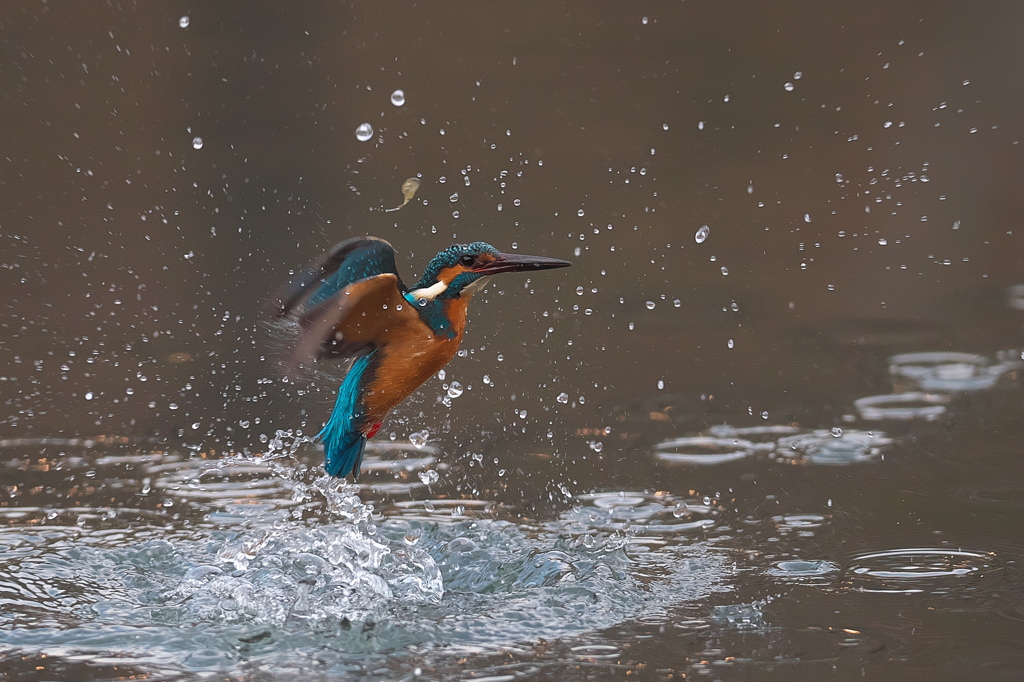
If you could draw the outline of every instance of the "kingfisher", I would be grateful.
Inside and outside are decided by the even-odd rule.
[[[397,270],[394,247],[383,239],[367,236],[344,240],[300,270],[271,298],[266,314],[275,319],[297,317],[299,333],[285,366],[290,373],[301,364],[320,359],[352,359],[329,419],[319,434],[325,450],[325,470],[334,477],[358,476],[366,441],[379,431],[387,414],[453,358],[464,335],[469,299],[483,288],[491,275],[510,272],[526,272],[570,266],[570,262],[553,258],[504,253],[485,242],[452,245],[431,258],[418,282],[410,288],[404,284]]]

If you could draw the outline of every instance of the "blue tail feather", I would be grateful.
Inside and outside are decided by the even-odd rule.
[[[369,353],[356,359],[349,370],[339,390],[335,405],[328,421],[317,437],[322,437],[325,453],[325,469],[330,476],[344,477],[351,473],[358,475],[366,440],[361,428],[362,409],[359,403],[360,391],[366,370],[374,353]]]

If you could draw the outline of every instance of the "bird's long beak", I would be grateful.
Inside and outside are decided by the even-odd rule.
[[[507,272],[518,272],[551,269],[571,266],[571,262],[553,258],[517,254],[499,253],[494,261],[488,262],[472,271],[489,275]]]

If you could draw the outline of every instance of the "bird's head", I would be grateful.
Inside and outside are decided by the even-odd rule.
[[[475,242],[470,244],[456,244],[438,253],[428,264],[421,278],[408,294],[415,299],[449,299],[470,295],[483,288],[486,278],[492,275],[507,272],[522,272],[571,266],[569,261],[543,257],[502,253],[486,242]]]

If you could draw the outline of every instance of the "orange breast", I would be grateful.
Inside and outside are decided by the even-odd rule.
[[[450,361],[457,351],[464,334],[468,300],[460,298],[444,302],[446,312],[456,336],[450,338],[446,335],[437,336],[424,324],[408,325],[394,331],[378,349],[380,354],[375,375],[367,387],[363,400],[369,418],[374,422],[382,421],[389,411]]]

